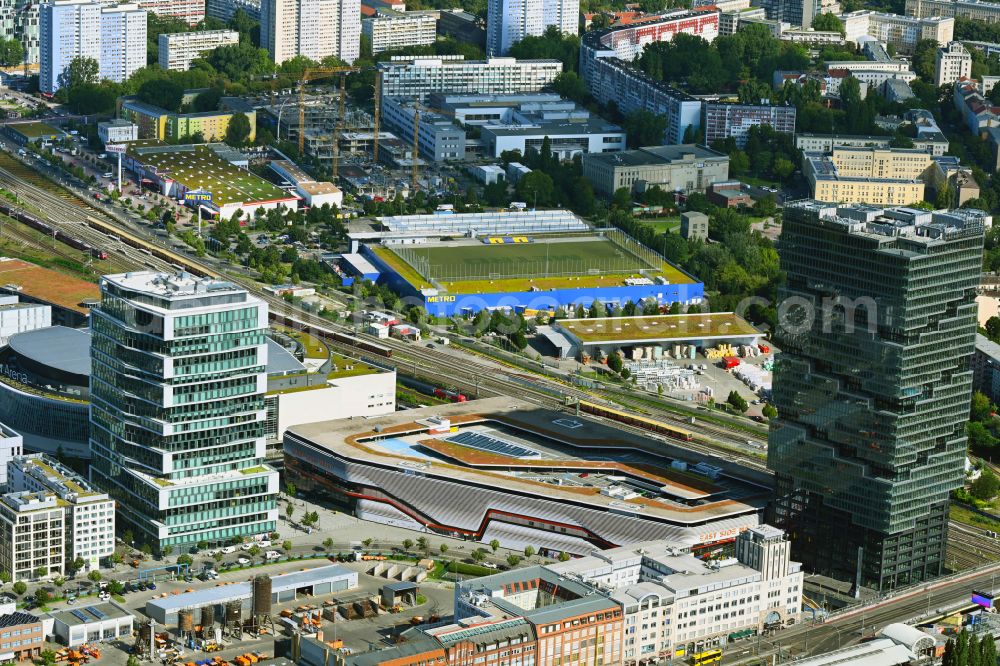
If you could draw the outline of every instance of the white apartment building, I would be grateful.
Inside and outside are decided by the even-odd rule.
[[[213,31],[196,31],[180,33],[159,34],[158,39],[158,63],[161,68],[178,71],[185,71],[189,69],[192,62],[206,53],[222,46],[239,44],[239,33],[231,30],[215,30]]]
[[[138,140],[138,125],[129,121],[122,119],[112,119],[111,121],[98,122],[98,135],[103,144],[107,144],[120,143]]]
[[[901,53],[911,52],[921,39],[932,39],[942,46],[952,41],[954,30],[954,18],[948,18],[938,15],[922,18],[865,10],[860,10],[839,15],[844,25],[846,41],[857,44],[864,36],[872,37],[886,44],[891,44]]]
[[[259,21],[260,17],[260,12],[261,0],[207,0],[205,10],[208,17],[216,18],[227,23],[233,16],[237,10],[242,10],[253,19]]]
[[[54,93],[62,84],[62,77],[72,60],[77,57],[91,58],[99,63],[99,77],[122,82],[138,69],[146,65],[146,12],[135,4],[108,6],[93,0],[49,0],[40,6],[40,71],[39,84],[41,92]]]
[[[17,296],[8,296],[0,295],[0,346],[6,345],[10,337],[19,333],[51,326],[51,306],[32,303],[20,303]]]
[[[205,0],[138,0],[137,4],[142,9],[160,16],[166,16],[176,18],[184,21],[191,25],[195,25],[203,21],[205,17]]]
[[[26,581],[65,573],[65,510],[58,496],[51,492],[17,492],[0,495],[0,570],[9,572],[13,582],[21,580]]]
[[[427,14],[411,12],[404,13],[387,10],[379,10],[376,16],[362,20],[362,33],[368,37],[372,45],[372,53],[377,54],[386,50],[433,44],[437,34],[437,21],[433,14]]]
[[[23,437],[19,434],[4,424],[0,422],[0,490],[5,492],[9,489],[8,472],[8,465],[14,458],[23,454]]]
[[[61,500],[65,510],[65,551],[67,563],[82,559],[87,569],[97,569],[102,558],[110,557],[114,553],[115,539],[115,513],[116,503],[107,494],[95,491],[84,479],[54,459],[38,453],[14,457],[8,468],[10,490],[14,492],[53,493]]]
[[[557,26],[562,33],[577,35],[579,26],[579,0],[489,0],[487,10],[487,56],[505,56],[512,45],[528,36],[541,36],[549,26]]]
[[[540,91],[550,84],[562,71],[562,63],[557,60],[518,60],[514,58],[490,58],[484,61],[466,61],[462,55],[450,56],[394,56],[391,61],[378,63],[382,96],[387,97],[394,96],[411,98],[436,93],[457,93],[501,95]]]
[[[972,56],[965,48],[961,42],[955,41],[937,50],[935,58],[935,85],[940,86],[953,83],[963,78],[971,77]]]
[[[595,552],[583,558],[546,567],[566,577],[597,585],[624,607],[623,665],[630,666],[674,658],[681,659],[696,651],[725,644],[727,640],[793,624],[800,620],[804,576],[799,564],[790,560],[789,544],[783,531],[768,525],[759,525],[741,533],[737,539],[735,559],[702,561],[685,548],[662,541],[649,542]]]
[[[261,32],[261,47],[267,49],[275,63],[279,64],[300,54],[318,62],[329,56],[334,56],[350,64],[360,56],[360,0],[262,0],[260,12]]]

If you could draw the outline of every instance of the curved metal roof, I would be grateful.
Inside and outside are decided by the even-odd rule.
[[[90,347],[91,337],[89,331],[62,326],[53,326],[17,334],[10,338],[9,343],[10,348],[23,357],[62,372],[90,377]]]

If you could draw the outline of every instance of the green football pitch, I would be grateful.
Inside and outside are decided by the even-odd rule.
[[[488,244],[426,247],[414,246],[394,248],[395,252],[423,276],[441,281],[456,281],[480,279],[499,279],[598,274],[628,274],[659,267],[649,264],[627,250],[605,239],[594,239],[538,243]]]

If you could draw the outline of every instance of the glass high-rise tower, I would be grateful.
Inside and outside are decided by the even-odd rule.
[[[268,314],[266,304],[232,283],[191,276],[138,272],[104,276],[101,281],[101,305],[91,311],[92,344],[91,421],[92,480],[118,500],[120,522],[140,541],[159,549],[169,545],[176,550],[203,541],[215,544],[276,529],[278,473],[263,463],[265,452],[266,331]]]
[[[975,291],[981,272],[984,226],[982,217],[972,212],[935,213],[919,210],[837,205],[806,201],[787,205],[778,250],[787,281],[779,293],[776,341],[780,349],[774,376],[774,402],[779,414],[770,427],[768,465],[776,474],[776,493],[769,519],[790,532],[794,556],[811,570],[844,579],[882,590],[936,576],[944,569],[949,492],[962,484],[972,375],[970,364],[976,329]]]

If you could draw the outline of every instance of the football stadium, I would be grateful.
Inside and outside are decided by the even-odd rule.
[[[548,410],[506,396],[403,411],[361,420],[337,420],[293,426],[284,433],[285,477],[305,494],[369,521],[488,543],[495,539],[506,547],[520,549],[529,544],[542,552],[583,555],[593,550],[655,539],[672,539],[705,550],[733,540],[740,531],[758,524],[768,495],[766,478],[719,458],[706,459],[683,445],[617,429],[586,416]]]
[[[560,306],[590,305],[595,299],[609,304],[653,298],[664,304],[675,302],[690,304],[702,302],[703,284],[669,263],[661,256],[618,230],[603,230],[588,234],[533,236],[490,236],[401,244],[365,245],[362,252],[380,272],[380,278],[402,296],[424,305],[430,314],[442,316],[475,312],[485,308],[508,308],[520,311],[551,311]]]

